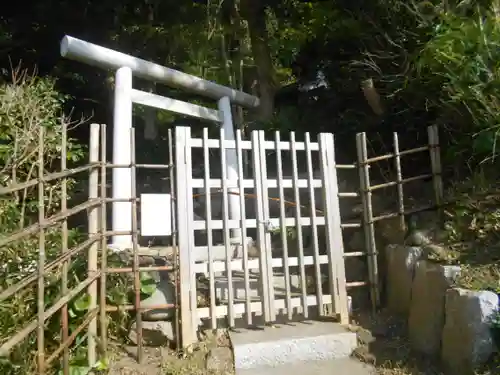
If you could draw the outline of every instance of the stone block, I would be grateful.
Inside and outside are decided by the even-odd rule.
[[[152,295],[142,301],[141,300],[141,305],[147,308],[150,306],[154,306],[170,304],[175,304],[175,287],[172,282],[165,280],[161,280],[158,285],[157,288]],[[164,321],[169,320],[173,318],[175,312],[175,308],[154,308],[150,310],[144,310],[143,315],[143,319],[147,321]]]
[[[175,332],[174,322],[158,321],[154,322],[142,321],[142,340],[144,345],[152,347],[166,346],[170,343],[174,342],[176,337]],[[137,328],[137,323],[133,322],[129,330],[128,338],[133,345],[138,345]]]
[[[441,358],[446,372],[453,375],[468,374],[473,373],[474,369],[488,360],[494,350],[494,344],[490,329],[490,320],[498,310],[499,300],[498,294],[487,291],[474,291],[457,288],[447,290],[445,306],[445,324],[442,335],[442,341]]]
[[[410,343],[413,349],[421,353],[431,356],[439,356],[440,352],[442,331],[444,326],[445,314],[445,300],[447,290],[452,287],[456,279],[460,272],[460,266],[446,266],[432,263],[425,260],[417,262],[412,287],[410,310],[408,322],[409,336]]]
[[[210,350],[206,358],[206,369],[211,373],[223,374],[224,375],[233,373],[234,364],[233,355],[232,351],[230,347],[218,347]]]
[[[278,367],[289,364],[296,364],[307,361],[317,361],[335,359],[344,359],[349,357],[357,346],[357,336],[355,332],[350,332],[340,325],[330,322],[309,321],[292,324],[286,324],[273,327],[266,327],[262,329],[242,329],[229,332],[231,343],[233,349],[235,369],[237,374],[243,369]]]
[[[406,315],[409,313],[411,300],[411,292],[414,275],[415,267],[422,254],[422,249],[418,247],[410,247],[399,245],[390,245],[386,248],[387,270],[387,296],[388,308],[394,313]]]

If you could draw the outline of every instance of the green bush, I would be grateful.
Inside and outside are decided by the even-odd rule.
[[[29,181],[39,176],[39,135],[43,128],[43,169],[46,174],[59,170],[61,162],[61,147],[63,132],[74,124],[64,115],[63,107],[67,97],[57,91],[54,79],[29,76],[26,72],[16,71],[13,77],[13,83],[0,85],[0,180],[2,186]],[[0,286],[2,290],[37,272],[39,243],[37,233],[0,248]],[[13,194],[0,196],[0,238],[36,223],[38,219],[38,190],[36,185]],[[35,281],[8,299],[0,302],[0,344],[4,343],[37,317],[37,289]],[[34,332],[13,349],[9,357],[0,359],[0,373],[7,375],[31,374],[36,372],[36,336]],[[131,303],[132,279],[124,274],[108,275],[107,302],[115,306]],[[87,373],[86,344],[86,334],[84,329],[77,337],[70,349],[70,369],[73,374]],[[58,266],[45,277],[44,304],[46,310],[62,297],[62,267]],[[84,291],[68,304],[69,335],[84,321],[89,306],[89,297]],[[44,183],[44,201],[45,217],[50,216],[61,210],[61,179]],[[61,311],[47,321],[45,329],[45,354],[50,355],[62,343],[61,316]],[[87,278],[87,267],[86,250],[68,261],[68,290]],[[60,224],[45,230],[45,251],[48,262],[59,256],[64,242]],[[132,316],[128,312],[118,311],[108,318],[108,329],[115,338],[126,332]],[[73,139],[68,138],[66,148],[68,167],[84,160],[85,149]],[[142,273],[141,278],[141,295],[148,296],[154,292],[156,285],[148,274]],[[85,235],[76,229],[69,229],[66,247],[71,248],[87,239]],[[110,267],[124,265],[117,255],[110,255],[107,262]],[[75,184],[75,179],[67,179],[67,189],[70,194]],[[61,365],[56,361],[52,369],[57,372]]]
[[[482,162],[495,159],[498,149],[497,145],[500,120],[500,51],[500,21],[494,12],[487,9],[471,8],[467,11],[459,7],[452,11],[439,13],[428,21],[433,23],[430,40],[425,44],[416,62],[418,76],[428,83],[428,88],[439,87],[438,93],[428,105],[439,108],[442,121],[453,138],[453,147],[448,151],[455,157],[459,153],[472,162]]]
[[[39,173],[39,138],[42,128],[44,133],[43,173],[54,172],[60,168],[62,134],[64,130],[63,124],[71,125],[68,118],[63,114],[63,106],[67,97],[55,90],[55,81],[49,78],[40,78],[28,75],[26,71],[16,70],[13,75],[13,83],[0,85],[0,178],[1,186],[25,182],[37,178]],[[11,243],[0,249],[0,287],[4,289],[33,274],[38,268],[38,233]],[[5,237],[35,223],[38,217],[38,190],[36,185],[9,195],[0,196],[0,236]],[[37,295],[36,282],[0,303],[0,343],[3,343],[24,327],[36,317],[37,309]],[[31,334],[12,351],[11,356],[0,363],[0,372],[4,374],[25,374],[34,372],[36,343],[35,334]],[[52,215],[61,208],[61,181],[55,180],[44,184],[44,204],[46,216]],[[61,297],[61,269],[56,269],[47,276],[45,283],[45,303],[46,309]],[[62,243],[60,225],[45,230],[45,243],[47,260],[51,260],[60,254]],[[59,322],[60,315],[56,314],[48,322],[45,335],[46,348],[49,353],[61,342]],[[68,163],[76,163],[84,157],[84,148],[72,139],[67,139]],[[85,277],[85,260],[79,260],[69,267],[69,285],[74,284]],[[76,229],[68,231],[68,247],[70,248],[83,239]],[[68,192],[74,184],[74,180],[67,179]]]
[[[441,129],[441,143],[448,159],[443,160],[446,165],[467,166],[471,169],[497,159],[500,104],[498,100],[500,92],[500,4],[499,0],[431,1],[378,0],[370,2],[342,1],[338,3],[342,13],[342,22],[348,22],[352,26],[338,27],[330,34],[332,55],[326,69],[333,88],[338,89],[343,97],[359,93],[359,82],[366,78],[373,78],[386,110],[383,117],[373,119],[373,113],[363,114],[361,108],[354,110],[350,101],[348,110],[339,110],[338,118],[342,120],[340,128],[352,127],[364,131],[371,120],[376,126],[376,131],[385,135],[384,141],[388,145],[392,144],[392,131],[399,131],[403,148],[405,135],[415,131],[424,131],[428,125],[438,124]],[[353,96],[352,102],[363,99],[359,96]],[[408,144],[415,140],[409,136]]]

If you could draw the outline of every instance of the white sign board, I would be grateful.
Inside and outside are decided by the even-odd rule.
[[[141,194],[140,200],[141,210],[140,218],[141,222],[141,236],[170,236],[172,233],[172,222],[171,211],[172,207],[171,196],[170,194]]]

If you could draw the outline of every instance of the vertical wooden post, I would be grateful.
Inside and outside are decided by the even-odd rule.
[[[211,328],[216,330],[217,326],[216,303],[215,277],[213,251],[213,232],[211,219],[212,217],[212,198],[210,186],[210,151],[208,143],[209,141],[208,128],[204,127],[202,137],[203,141],[204,176],[205,198],[205,214],[207,238],[208,254],[209,288],[210,290],[210,306]]]
[[[46,373],[45,368],[45,341],[44,337],[45,323],[45,287],[44,280],[45,276],[44,271],[46,256],[45,247],[45,230],[41,225],[45,219],[45,207],[44,203],[45,194],[44,190],[45,186],[43,179],[44,171],[44,138],[45,130],[44,126],[39,126],[38,153],[38,169],[37,173],[38,183],[38,222],[40,226],[38,246],[39,246],[38,263],[37,318],[37,354],[38,374],[42,375]]]
[[[329,272],[329,284],[335,313],[339,315],[341,324],[349,324],[349,315],[347,291],[342,230],[340,213],[338,188],[337,169],[335,157],[334,138],[333,134],[327,134],[323,133],[319,135],[319,145],[324,207],[325,225]]]
[[[107,351],[107,318],[106,313],[107,297],[106,299],[107,291],[106,287],[107,275],[107,253],[108,253],[106,232],[107,228],[107,208],[106,204],[107,192],[107,167],[106,163],[107,159],[107,152],[106,141],[107,137],[106,130],[106,124],[101,124],[101,144],[100,167],[100,197],[101,201],[100,212],[100,226],[99,230],[101,235],[101,242],[100,246],[101,254],[101,267],[100,290],[100,350],[103,361],[108,359],[105,358]]]
[[[133,267],[134,295],[134,304],[136,315],[137,355],[138,361],[141,365],[143,361],[142,316],[142,311],[140,307],[141,297],[141,288],[139,266],[139,257],[137,211],[137,196],[136,175],[137,171],[136,164],[135,133],[135,128],[130,128],[130,135],[131,165],[130,167],[131,175],[131,185],[130,189],[131,195],[131,216],[132,220],[131,227],[131,233],[133,252]]]
[[[236,150],[238,165],[238,186],[240,206],[241,220],[242,250],[242,258],[244,276],[245,296],[245,308],[247,320],[247,324],[251,327],[253,319],[251,308],[251,297],[249,267],[247,234],[246,217],[246,204],[244,192],[244,168],[243,166],[244,162],[242,144],[242,133],[239,128],[236,132]]]
[[[276,130],[275,135],[276,158],[278,187],[279,194],[280,214],[280,232],[283,251],[283,263],[285,282],[285,296],[286,302],[287,318],[291,321],[293,317],[292,297],[291,293],[292,287],[291,285],[288,246],[288,236],[286,222],[285,197],[284,192],[283,171],[282,154],[280,136],[280,132]]]
[[[442,206],[444,198],[444,193],[442,179],[442,171],[440,151],[439,140],[439,130],[437,125],[433,125],[428,127],[428,133],[429,149],[431,161],[431,165],[433,178],[433,182],[435,197],[435,202],[439,213],[440,219],[443,219]]]
[[[313,168],[311,144],[310,134],[306,131],[305,136],[305,147],[307,171],[307,179],[310,207],[310,212],[312,235],[313,254],[314,262],[314,279],[316,286],[316,292],[318,311],[320,315],[325,315],[325,305],[323,301],[323,296],[320,258],[318,238],[318,226],[317,219],[315,190],[313,184],[314,177],[313,172]]]
[[[189,189],[188,182],[191,171],[188,167],[188,144],[190,137],[190,128],[186,127],[176,127],[175,132],[175,148],[176,190],[177,200],[176,204],[177,214],[178,241],[179,253],[180,302],[181,322],[181,344],[184,349],[194,342],[196,330],[193,326],[192,314],[194,309],[196,309],[196,304],[192,307],[192,293],[194,293],[196,299],[196,287],[191,284],[192,273],[191,260],[191,254],[192,250],[190,238],[190,232],[191,226],[188,221],[189,199],[192,199]]]
[[[356,137],[357,144],[358,164],[360,183],[360,187],[364,214],[363,223],[365,237],[365,241],[368,255],[368,264],[370,283],[370,294],[373,312],[375,311],[379,305],[378,270],[377,253],[374,229],[372,202],[370,187],[369,168],[367,160],[367,148],[366,133],[358,133]]]
[[[65,121],[62,122],[61,157],[61,172],[65,172],[67,168],[67,125]],[[61,309],[62,342],[66,342],[69,335],[68,308],[66,303]],[[68,226],[67,217],[62,221],[61,228],[61,252],[64,253],[68,251]],[[62,295],[66,295],[68,291],[68,269],[69,261],[64,261],[62,265],[61,286],[61,291]],[[61,212],[66,212],[67,208],[67,177],[63,177],[61,183]],[[69,348],[65,348],[63,352],[63,375],[69,375],[70,371],[69,364]]]
[[[261,130],[258,133],[258,139],[260,158],[261,182],[262,186],[260,199],[262,204],[263,221],[262,225],[265,225],[264,234],[264,246],[260,251],[265,256],[266,271],[265,276],[267,279],[268,289],[268,299],[270,318],[269,322],[274,322],[276,319],[274,280],[274,274],[272,266],[271,233],[268,227],[270,218],[269,209],[269,204],[267,180],[267,166],[265,140],[265,132]]]
[[[232,259],[231,238],[229,226],[229,218],[237,220],[234,216],[230,217],[235,213],[231,209],[235,207],[230,207],[229,192],[227,180],[228,180],[228,167],[226,157],[226,151],[227,153],[225,142],[227,129],[221,128],[219,134],[220,145],[221,173],[222,195],[223,210],[222,211],[223,215],[222,219],[223,225],[223,234],[225,249],[225,272],[227,276],[227,289],[228,293],[227,316],[228,326],[232,329],[235,325],[234,306],[234,290],[232,266]],[[231,197],[231,204],[235,203],[234,197]],[[230,169],[232,174],[233,172],[234,164]],[[211,218],[207,216],[206,219],[208,222]],[[235,180],[231,178],[231,182],[235,182]],[[242,239],[240,232],[238,237]],[[238,204],[238,213],[240,208]]]
[[[89,163],[92,164],[89,175],[89,200],[95,202],[98,197],[98,186],[99,172],[98,168],[99,156],[99,124],[93,123],[90,128]],[[88,362],[89,367],[93,367],[97,363],[96,352],[97,324],[96,318],[91,318],[93,319],[89,322],[87,342]],[[99,243],[96,241],[89,246],[88,253],[88,276],[90,277],[98,271],[98,253]],[[99,207],[93,206],[89,209],[88,216],[88,234],[89,238],[95,237],[99,229]],[[94,311],[97,307],[97,279],[89,285],[88,290],[90,301],[89,310]]]
[[[398,197],[398,211],[400,223],[400,228],[403,234],[406,227],[405,223],[404,210],[404,206],[403,183],[401,165],[401,159],[399,145],[398,133],[394,131],[393,136],[394,159],[396,172],[397,191]]]
[[[251,131],[252,154],[255,191],[256,197],[255,202],[256,208],[257,230],[257,234],[258,248],[261,249],[259,256],[260,256],[259,268],[260,276],[259,278],[260,282],[259,288],[261,292],[260,294],[262,299],[262,312],[265,322],[271,321],[271,309],[269,305],[269,293],[270,287],[268,284],[267,270],[268,266],[267,264],[265,236],[264,208],[262,202],[262,186],[261,164],[260,159],[261,155],[260,150],[259,131]]]
[[[298,255],[298,260],[301,284],[300,286],[301,292],[301,299],[304,318],[308,319],[308,313],[309,311],[307,297],[307,281],[305,269],[303,234],[303,227],[301,215],[301,205],[299,181],[298,164],[297,145],[295,136],[295,132],[290,132],[290,149],[292,161],[292,174],[293,182],[292,180],[294,194],[296,227],[296,235]]]
[[[174,142],[173,141],[173,131],[171,127],[168,130],[169,158],[169,178],[172,207],[171,211],[172,233],[171,240],[172,238],[172,246],[174,250],[174,259],[175,299],[175,326],[176,346],[178,349],[181,345],[180,334],[180,315],[179,286],[180,282],[179,275],[179,250],[177,246],[177,225],[176,221],[177,215],[176,209],[175,176]]]
[[[184,212],[186,217],[187,225],[187,235],[189,254],[190,286],[190,293],[191,327],[192,333],[190,339],[193,343],[197,341],[197,330],[199,322],[197,304],[197,283],[196,274],[194,270],[195,263],[194,262],[195,257],[194,252],[195,246],[194,225],[193,227],[194,219],[193,184],[192,183],[192,168],[191,130],[190,126],[185,128],[186,140],[186,144],[184,152],[185,156],[186,180],[185,187],[186,185],[187,203],[187,208]],[[180,245],[179,249],[183,249]]]

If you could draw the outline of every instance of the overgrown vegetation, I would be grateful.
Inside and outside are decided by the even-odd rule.
[[[377,150],[392,151],[392,131],[400,132],[400,149],[413,148],[416,136],[428,125],[439,124],[449,201],[457,201],[447,206],[445,214],[447,239],[452,255],[449,261],[462,264],[464,271],[459,282],[463,287],[500,291],[500,208],[498,146],[500,115],[500,5],[498,0],[436,0],[424,1],[378,0],[300,1],[296,0],[154,1],[119,2],[115,0],[43,1],[32,3],[34,12],[25,12],[26,5],[14,6],[0,18],[1,58],[6,68],[8,58],[41,65],[41,76],[57,76],[59,80],[21,75],[0,89],[0,179],[3,186],[14,181],[23,182],[38,175],[36,142],[41,125],[46,131],[44,170],[58,170],[63,121],[70,121],[62,115],[64,106],[70,104],[80,112],[95,114],[97,122],[107,123],[113,79],[107,73],[86,66],[60,61],[55,48],[62,33],[71,34],[258,95],[263,103],[260,113],[238,111],[236,125],[241,128],[254,127],[286,131],[335,132],[341,140],[337,153],[342,157],[352,151],[349,147],[355,131],[370,131],[378,134]],[[2,249],[0,282],[3,289],[36,269],[38,238],[34,237]],[[36,187],[31,187],[20,193],[1,199],[0,233],[4,235],[35,222],[38,212]],[[0,343],[4,341],[36,314],[36,290],[32,289],[0,305]],[[1,364],[0,369],[8,374],[19,374],[32,368],[34,342],[31,338],[14,352],[10,364]],[[44,198],[46,216],[58,210],[61,204],[60,182],[46,183]],[[370,78],[382,100],[382,114],[374,114],[359,86]],[[109,297],[110,303],[126,302],[130,290],[127,279],[118,277],[111,284],[117,286]],[[47,231],[47,256],[52,259],[61,249],[60,227]],[[61,294],[60,269],[50,276],[47,286],[47,306]],[[61,341],[57,315],[47,327],[47,344],[50,350]],[[69,140],[68,163],[78,163],[84,156],[84,151],[75,140]],[[84,277],[85,259],[79,259],[70,269],[73,285]],[[172,88],[156,87],[158,93],[185,100],[199,100]],[[164,128],[177,124],[173,115],[158,111],[156,121]],[[300,91],[298,86],[309,84],[320,74],[325,79],[323,87]],[[76,230],[70,230],[67,241],[70,248],[86,237]],[[131,317],[121,312],[120,319],[110,319],[119,331]],[[414,165],[403,166],[403,172],[420,169],[417,160]],[[87,143],[86,131],[77,134]],[[164,159],[162,146],[155,154]],[[87,19],[92,19],[94,27],[89,29]],[[137,110],[137,120],[146,115]],[[68,180],[69,192],[75,181]],[[58,92],[72,93],[71,98]]]
[[[67,97],[56,91],[54,87],[55,83],[53,79],[30,76],[26,71],[16,70],[13,75],[13,83],[0,85],[0,158],[2,167],[0,177],[2,186],[25,182],[38,178],[40,172],[45,173],[58,169],[61,152],[62,123],[69,124],[69,119],[65,118],[61,109]],[[3,247],[0,256],[2,267],[0,275],[0,285],[3,290],[34,273],[37,269],[39,243],[37,233]],[[39,210],[38,193],[36,185],[24,189],[9,196],[2,196],[0,202],[0,233],[3,238],[14,232],[28,227],[37,221]],[[0,342],[4,342],[33,320],[37,313],[37,293],[36,286],[31,285],[0,304]],[[35,339],[33,333],[13,350],[11,357],[0,364],[1,372],[7,374],[18,374],[34,372],[35,360]],[[47,259],[53,259],[60,253],[63,239],[70,248],[80,241],[81,237],[77,230],[70,229],[66,239],[61,237],[60,227],[46,229],[45,239]],[[52,181],[44,185],[43,202],[46,216],[52,215],[61,207],[61,181]],[[49,306],[61,296],[60,270],[50,274],[45,284],[45,306]],[[61,339],[58,319],[51,319],[47,325],[46,344],[49,349],[56,347]],[[77,162],[84,157],[84,148],[70,139],[68,145],[68,157],[70,161]],[[69,281],[73,284],[83,278],[82,264],[72,265]],[[43,161],[40,158],[38,144],[42,130],[44,139]],[[68,190],[72,187],[74,180],[67,181]]]
[[[451,253],[450,262],[461,264],[463,271],[457,283],[463,287],[476,290],[489,290],[500,293],[500,269],[499,265],[500,257],[500,239],[498,231],[500,227],[500,192],[497,185],[489,183],[487,178],[481,173],[477,173],[471,179],[450,188],[449,198],[453,203],[445,212],[446,219],[445,228],[447,235],[447,244]]]
[[[78,123],[74,123],[64,115],[63,106],[68,97],[55,90],[55,80],[28,75],[27,71],[16,69],[13,74],[13,83],[0,85],[0,180],[3,187],[16,184],[22,184],[37,179],[41,173],[45,174],[59,170],[61,166],[62,137],[65,131]],[[24,279],[32,277],[31,283],[0,303],[0,344],[4,343],[36,319],[38,309],[37,304],[39,298],[36,285],[39,253],[39,234],[36,230],[34,235],[28,236],[2,247],[0,254],[0,289],[4,291]],[[44,207],[44,217],[49,217],[63,209],[63,182],[59,179],[44,183],[44,190],[40,196],[36,183],[10,195],[0,196],[0,238],[30,227],[39,220],[40,204]],[[82,251],[65,265],[59,265],[46,275],[42,302],[46,310],[54,305],[69,290],[85,279],[87,274],[86,251]],[[67,311],[62,310],[49,318],[45,327],[45,351],[49,356],[63,342],[61,322],[64,314],[68,322],[70,336],[82,324],[89,309],[89,295],[84,292],[69,303]],[[32,333],[13,348],[11,355],[0,360],[0,372],[7,375],[36,373],[36,334]],[[63,223],[44,229],[44,246],[47,263],[58,257],[63,249],[70,249],[87,239],[79,228],[70,228],[66,233],[62,228]],[[132,283],[129,277],[112,275],[108,279],[108,303],[117,307],[131,302]],[[77,335],[69,353],[72,374],[87,373],[86,337],[84,331]],[[109,321],[110,334],[122,337],[132,317],[126,312],[120,311],[112,315]],[[66,141],[67,166],[77,165],[85,159],[85,148],[69,137]],[[147,296],[154,292],[156,284],[144,273],[141,291]],[[65,181],[67,193],[66,201],[70,200],[75,180],[70,178]],[[124,264],[115,256],[110,255],[108,263],[111,267]],[[39,147],[39,137],[43,137],[43,159]],[[51,365],[56,371],[59,367],[57,361]],[[63,289],[63,279],[67,280],[67,290]]]

